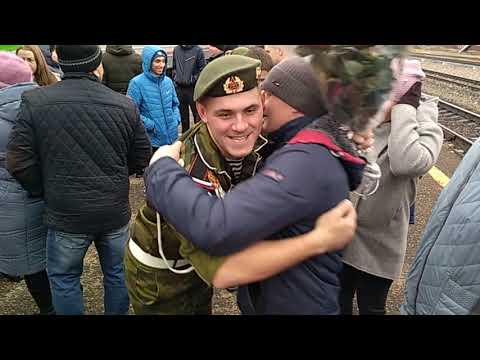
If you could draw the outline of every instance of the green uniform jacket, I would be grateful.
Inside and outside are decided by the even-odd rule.
[[[176,274],[167,269],[154,269],[141,263],[133,257],[127,246],[125,261],[125,272],[127,286],[134,309],[136,313],[165,314],[183,314],[208,313],[212,295],[211,285],[214,275],[223,262],[224,258],[211,256],[196,247],[176,231],[174,227],[162,219],[161,229],[163,250],[165,257],[169,260],[188,259],[193,266],[195,270],[187,274]],[[212,139],[204,122],[199,122],[184,135],[181,156],[185,163],[185,167],[197,184],[209,191],[214,195],[221,197],[233,187],[229,168]],[[131,239],[146,252],[155,257],[160,258],[157,239],[156,212],[145,203],[141,208],[131,228]],[[254,175],[261,158],[258,152],[267,142],[264,138],[260,137],[253,152],[244,159],[240,182]]]

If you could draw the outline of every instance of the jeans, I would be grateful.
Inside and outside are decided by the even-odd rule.
[[[393,282],[393,280],[376,276],[357,269],[346,264],[343,264],[344,267],[340,276],[341,286],[340,299],[341,315],[352,315],[353,309],[353,299],[356,292],[357,297],[357,303],[360,315],[386,315],[386,302],[389,290]]]
[[[74,234],[49,229],[47,237],[47,268],[52,290],[52,296],[55,310],[58,315],[80,315],[84,313],[83,289],[80,280],[83,270],[83,261],[89,247],[93,241],[98,252],[102,270],[104,277],[103,281],[105,294],[104,299],[105,315],[126,314],[129,308],[129,299],[124,277],[123,264],[124,251],[129,235],[129,228],[128,224],[121,228],[100,234]]]

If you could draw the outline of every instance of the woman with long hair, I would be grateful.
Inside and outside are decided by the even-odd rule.
[[[38,45],[23,45],[16,50],[16,55],[24,60],[30,67],[34,76],[34,80],[39,86],[43,86],[50,85],[58,81],[54,74],[49,70],[48,66],[41,50]]]

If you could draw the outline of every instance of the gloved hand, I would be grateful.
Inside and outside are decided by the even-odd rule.
[[[420,103],[422,84],[421,82],[416,82],[400,99],[397,104],[408,104],[416,108],[417,109]]]

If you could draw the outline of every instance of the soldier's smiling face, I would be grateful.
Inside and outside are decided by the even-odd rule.
[[[263,119],[263,112],[259,89],[255,88],[248,91],[232,95],[219,97],[209,97],[197,103],[197,109],[201,118],[206,124],[209,132],[222,154],[224,156],[230,159],[240,159],[250,154],[253,150],[256,141],[261,131]]]

